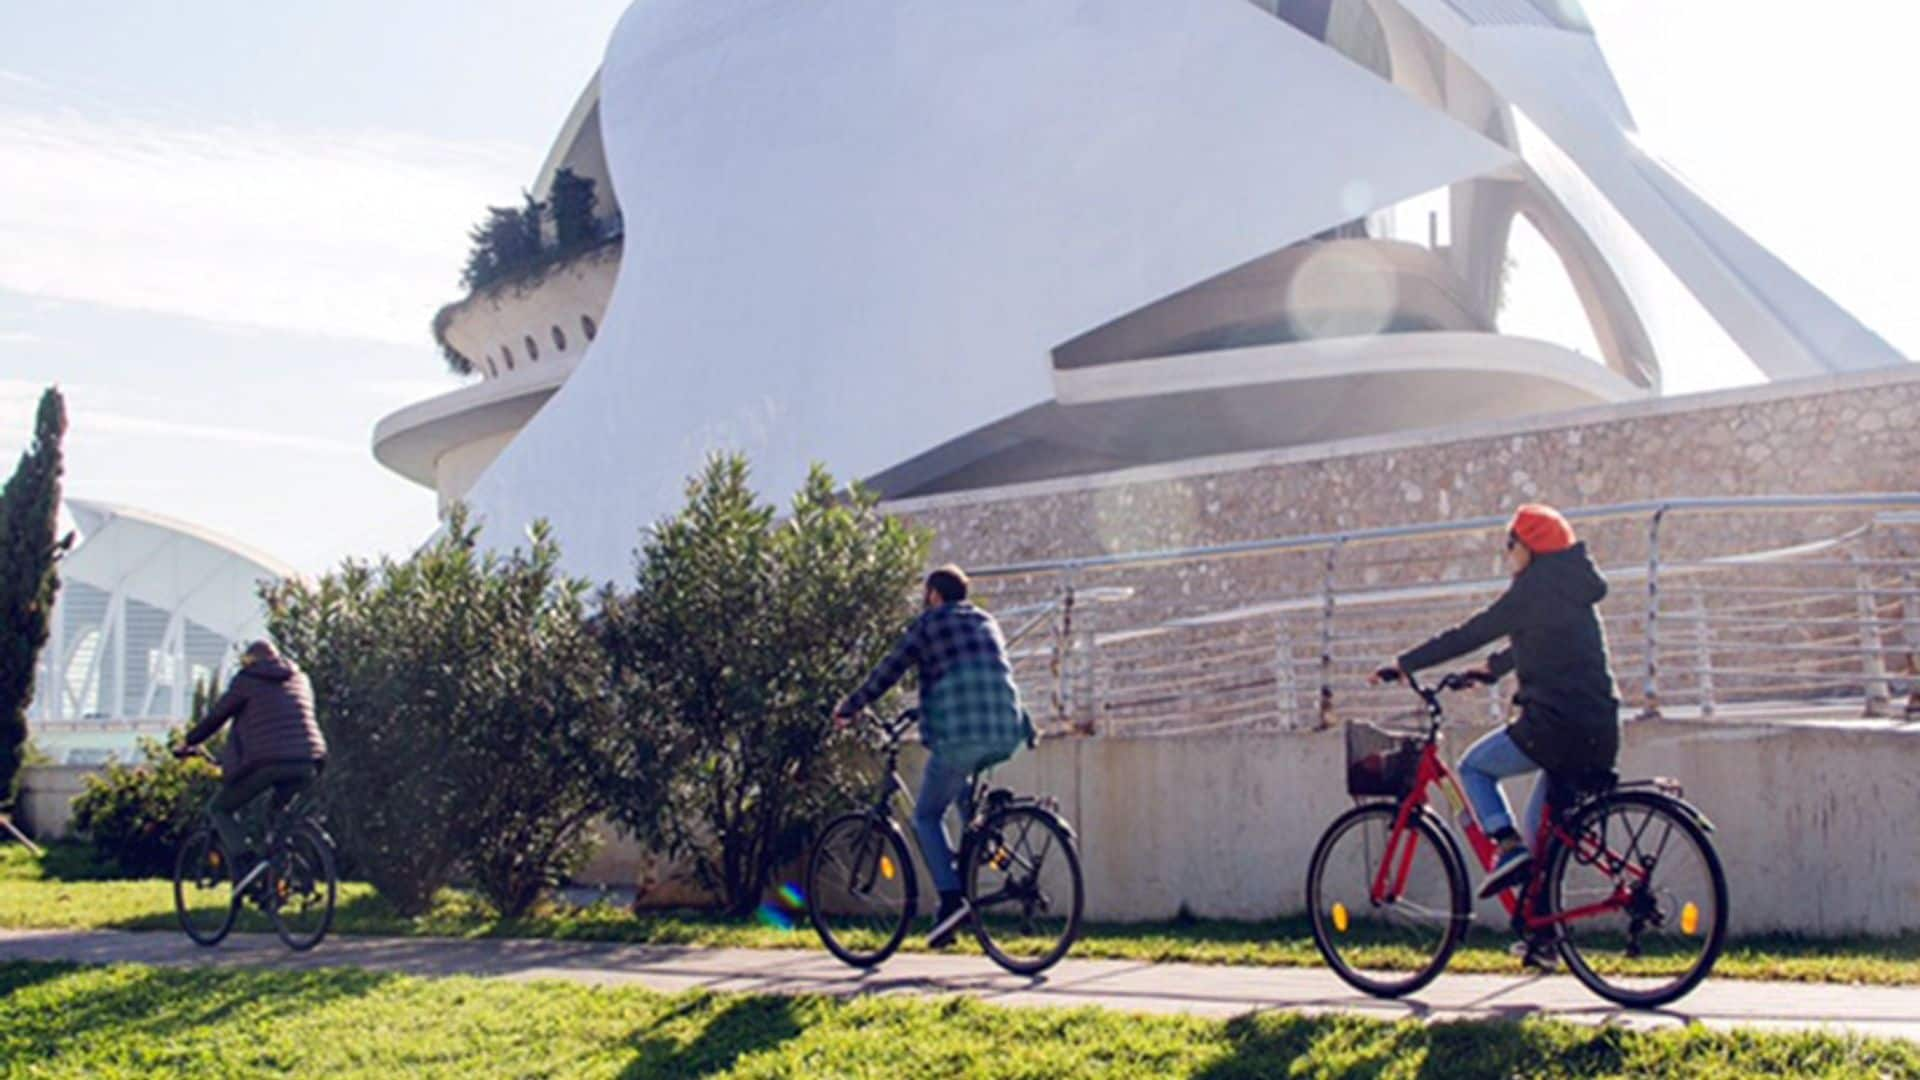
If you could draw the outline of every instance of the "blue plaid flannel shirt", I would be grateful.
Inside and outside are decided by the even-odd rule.
[[[917,671],[922,715],[920,723],[922,741],[931,749],[960,744],[997,748],[1009,754],[1031,735],[1031,723],[1023,711],[1006,652],[1003,634],[992,616],[965,601],[927,610],[912,623],[901,641],[843,706],[846,712],[858,711],[884,695],[911,669]]]

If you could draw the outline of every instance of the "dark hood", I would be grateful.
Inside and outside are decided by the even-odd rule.
[[[1523,574],[1530,589],[1537,589],[1543,596],[1567,603],[1589,606],[1598,604],[1608,594],[1608,586],[1593,562],[1584,543],[1577,543],[1569,549],[1551,554],[1535,555]]]
[[[292,678],[298,671],[297,667],[285,659],[275,657],[257,660],[241,670],[240,674],[270,682],[283,682]]]

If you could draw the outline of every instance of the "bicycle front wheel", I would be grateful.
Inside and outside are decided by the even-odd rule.
[[[841,816],[827,825],[810,856],[806,882],[806,899],[810,920],[823,942],[836,957],[853,967],[872,968],[891,956],[904,939],[917,906],[917,880],[903,836],[889,819],[858,811]]]
[[[273,856],[265,888],[266,906],[277,933],[285,945],[296,951],[311,950],[325,937],[333,919],[337,894],[337,871],[332,851],[324,838],[311,828],[295,828]]]
[[[177,855],[173,883],[173,892],[178,920],[184,932],[197,944],[209,947],[219,944],[232,929],[237,913],[237,902],[232,890],[229,860],[217,834],[210,827],[202,827],[191,833],[183,843]]]
[[[1067,953],[1078,936],[1084,905],[1084,882],[1075,844],[1066,826],[1052,814],[1035,806],[1014,806],[990,817],[970,844],[965,872],[966,896],[973,910],[973,930],[981,946],[998,965],[1017,974],[1034,975],[1054,965]]]
[[[1560,952],[1572,973],[1595,994],[1621,1005],[1645,1009],[1667,1004],[1688,993],[1709,974],[1725,942],[1728,895],[1724,872],[1706,832],[1683,805],[1654,792],[1633,791],[1610,794],[1579,813],[1567,830],[1576,845],[1557,844],[1549,866],[1550,895],[1558,928]]]
[[[1444,969],[1464,933],[1470,916],[1465,870],[1457,850],[1429,813],[1415,812],[1407,829],[1395,836],[1398,806],[1372,802],[1355,808],[1338,817],[1321,837],[1310,862],[1306,892],[1315,943],[1334,972],[1357,989],[1377,997],[1396,998],[1424,987]]]

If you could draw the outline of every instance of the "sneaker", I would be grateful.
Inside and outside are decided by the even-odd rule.
[[[958,931],[972,915],[972,909],[963,895],[955,894],[949,897],[943,897],[927,941],[928,948],[943,949],[951,944]]]
[[[1542,973],[1553,973],[1559,969],[1560,961],[1557,948],[1551,938],[1542,936],[1515,941],[1509,948],[1509,954],[1520,960],[1523,968]]]
[[[1531,853],[1523,846],[1515,846],[1506,852],[1488,872],[1488,877],[1478,894],[1481,899],[1489,899],[1510,888],[1523,884],[1531,870]]]

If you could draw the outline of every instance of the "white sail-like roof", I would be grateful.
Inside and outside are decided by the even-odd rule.
[[[218,676],[230,663],[236,648],[266,632],[259,585],[293,576],[295,570],[279,560],[197,526],[153,512],[89,500],[68,499],[63,507],[79,534],[79,542],[59,563],[61,586],[35,699],[35,721],[41,732],[80,722],[183,718],[195,678]]]
[[[514,536],[534,516],[553,518],[575,567],[605,578],[625,575],[638,528],[674,507],[685,475],[714,447],[747,449],[767,490],[792,490],[813,460],[859,477],[1054,398],[1050,349],[1113,318],[1288,244],[1402,199],[1507,165],[1512,156],[1291,27],[1243,3],[1115,0],[1097,5],[909,0],[768,5],[649,0],[628,10],[601,69],[603,135],[626,223],[626,251],[605,326],[581,365],[472,492],[495,536]]]

